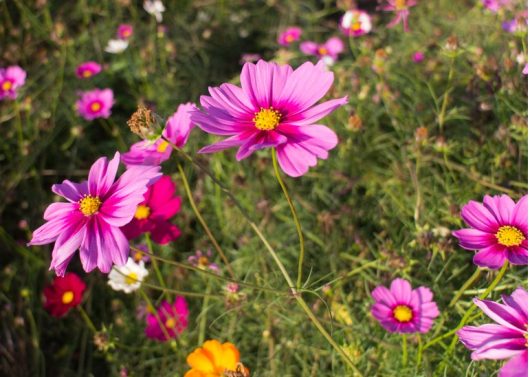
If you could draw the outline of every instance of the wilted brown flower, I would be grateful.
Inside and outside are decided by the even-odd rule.
[[[147,109],[144,105],[139,105],[137,110],[132,114],[131,118],[127,121],[127,125],[128,125],[132,132],[136,134],[142,138],[147,138],[153,134],[153,127],[155,120],[151,110]]]

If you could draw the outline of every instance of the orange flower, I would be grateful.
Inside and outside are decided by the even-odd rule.
[[[187,356],[187,363],[192,369],[187,372],[184,377],[223,377],[227,376],[234,377],[250,377],[249,370],[240,363],[240,354],[238,349],[231,343],[227,342],[223,344],[216,340],[209,340],[203,343],[203,346],[196,349]]]

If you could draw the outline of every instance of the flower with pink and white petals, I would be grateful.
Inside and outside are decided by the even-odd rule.
[[[278,37],[278,43],[282,46],[287,46],[294,42],[298,41],[299,40],[302,33],[302,29],[298,27],[288,27],[286,30],[281,33]]]
[[[463,207],[461,215],[465,222],[470,228],[454,231],[453,235],[458,238],[461,247],[468,250],[478,250],[472,261],[478,266],[496,269],[502,267],[506,260],[515,265],[528,265],[528,208],[527,195],[523,196],[516,204],[508,195],[494,196],[485,195],[483,203],[471,201]]]
[[[86,79],[94,76],[100,73],[102,69],[101,65],[94,61],[88,61],[81,63],[76,69],[76,76],[81,79]]]
[[[330,65],[338,59],[340,54],[344,51],[344,44],[340,38],[336,37],[332,37],[323,44],[319,44],[311,41],[305,41],[300,44],[300,49],[303,54],[309,55],[316,56],[323,60],[326,65]]]
[[[431,329],[434,319],[440,314],[437,306],[433,299],[433,294],[429,288],[421,286],[417,288],[413,289],[408,281],[398,278],[393,280],[389,289],[382,285],[375,288],[372,292],[372,296],[375,302],[371,309],[372,314],[387,331],[395,333],[426,333]]]
[[[468,349],[472,350],[471,360],[481,360],[485,359],[498,360],[509,359],[499,371],[498,377],[528,377],[528,292],[522,288],[518,288],[509,296],[502,295],[503,304],[492,301],[475,299],[475,304],[489,317],[496,323],[477,326],[465,326],[457,332],[459,339]]]
[[[156,310],[158,314],[149,313],[146,318],[147,327],[145,329],[146,336],[151,339],[163,342],[177,337],[187,328],[188,324],[189,309],[185,298],[181,296],[177,296],[174,304],[171,304],[164,300]]]
[[[111,114],[111,109],[114,103],[113,90],[106,88],[108,89],[96,89],[89,91],[81,92],[78,100],[76,104],[77,111],[80,116],[87,120],[92,120],[98,118],[108,118]]]
[[[275,148],[281,169],[290,176],[295,177],[304,175],[310,167],[316,166],[317,158],[326,159],[329,151],[337,145],[338,141],[337,135],[329,128],[316,122],[348,102],[347,97],[327,101],[317,105],[315,104],[329,91],[334,79],[333,73],[327,71],[323,63],[314,64],[307,62],[294,70],[288,65],[281,65],[261,60],[256,64],[248,63],[244,65],[240,78],[241,88],[227,82],[219,87],[209,88],[209,96],[205,95],[201,97],[202,111],[192,111],[192,121],[207,133],[228,137],[221,141],[203,148],[199,153],[211,153],[238,146],[236,159],[241,160],[249,156],[255,151],[266,148]]]
[[[372,27],[371,17],[367,12],[360,10],[355,9],[346,11],[342,17],[339,23],[339,27],[343,33],[347,36],[352,37],[358,37],[367,34],[371,31]]]
[[[138,204],[142,202],[149,185],[161,176],[160,168],[154,166],[134,167],[127,170],[115,181],[121,155],[117,152],[112,160],[108,161],[106,157],[99,158],[91,167],[87,180],[77,184],[68,180],[52,186],[52,192],[65,198],[69,202],[59,202],[50,204],[44,213],[46,223],[33,232],[32,238],[28,245],[42,245],[55,242],[50,269],[54,269],[57,275],[63,276],[70,261],[78,249],[83,269],[88,273],[96,268],[107,274],[114,264],[120,266],[126,263],[129,252],[129,242],[120,229],[133,218]]]
[[[382,0],[386,3],[378,8],[384,11],[394,12],[395,16],[393,20],[386,26],[389,28],[393,27],[402,22],[403,26],[405,32],[409,32],[408,19],[410,12],[409,8],[410,8],[418,4],[416,0]]]
[[[17,95],[17,90],[24,85],[26,77],[26,72],[21,67],[17,66],[11,66],[6,68],[0,68],[0,100],[7,98],[12,100],[16,99]]]
[[[117,31],[117,35],[119,39],[126,40],[130,38],[132,36],[133,32],[133,26],[129,24],[120,24],[118,27]]]
[[[167,141],[159,137],[156,141],[144,140],[136,143],[131,146],[130,150],[122,155],[122,160],[127,166],[138,165],[158,165],[164,161],[168,160],[172,152],[172,148]],[[180,104],[175,113],[167,120],[165,128],[161,134],[179,148],[185,145],[194,126],[191,120],[191,112],[197,109],[193,103]]]

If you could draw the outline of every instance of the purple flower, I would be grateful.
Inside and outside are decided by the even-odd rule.
[[[0,100],[7,98],[10,99],[16,99],[17,95],[17,89],[23,86],[25,82],[26,76],[26,72],[21,67],[17,66],[12,66],[5,68],[0,68]]]
[[[111,114],[111,109],[114,103],[113,91],[110,89],[96,89],[80,93],[80,97],[76,103],[77,112],[80,116],[89,121],[98,118],[108,118]]]
[[[502,295],[503,304],[492,301],[475,299],[475,304],[489,317],[497,323],[478,326],[465,326],[457,332],[460,341],[469,349],[473,351],[471,355],[472,360],[490,359],[495,360],[510,359],[499,371],[498,377],[528,377],[528,293],[522,288],[518,288],[509,296]]]
[[[282,46],[287,46],[294,42],[299,40],[302,33],[302,29],[298,27],[288,27],[286,30],[281,33],[280,34],[278,38],[278,43]]]

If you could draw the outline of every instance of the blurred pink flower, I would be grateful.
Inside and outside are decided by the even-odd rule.
[[[408,19],[410,13],[409,8],[417,5],[417,0],[382,0],[387,2],[378,8],[385,11],[390,11],[395,12],[395,18],[386,26],[390,28],[395,26],[402,21],[403,23],[403,27],[405,32],[409,32]]]
[[[454,231],[453,235],[458,238],[461,248],[480,251],[474,255],[473,261],[477,266],[497,269],[501,267],[506,260],[515,265],[528,265],[528,208],[527,195],[523,196],[516,204],[508,195],[494,196],[485,195],[483,203],[471,201],[463,207],[461,215],[465,222],[470,228]]]
[[[508,6],[511,2],[511,0],[482,0],[482,3],[484,7],[494,13],[498,12],[502,7]]]
[[[85,79],[89,78],[96,75],[101,72],[102,68],[101,65],[96,62],[92,61],[88,61],[80,64],[76,69],[76,74],[78,78]]]
[[[215,273],[219,273],[220,269],[216,263],[209,262],[212,256],[211,250],[208,250],[207,253],[197,250],[194,255],[188,257],[188,262],[195,267],[202,269],[208,269]]]
[[[528,63],[526,63],[524,67],[522,72],[524,76],[525,75],[528,75]]]
[[[253,53],[245,53],[241,55],[240,64],[244,64],[249,62],[253,63],[261,59],[261,57],[259,54]]]
[[[387,331],[401,333],[426,333],[431,329],[434,319],[440,315],[436,303],[432,300],[433,296],[431,289],[421,286],[413,290],[409,282],[401,278],[397,278],[391,282],[390,290],[383,286],[379,286],[372,291],[372,296],[375,302],[371,309],[371,313]]]
[[[98,118],[108,118],[111,114],[111,109],[114,103],[113,90],[106,88],[108,89],[96,89],[80,93],[80,97],[76,103],[77,113],[86,120],[92,120]]]
[[[285,31],[281,32],[279,36],[278,37],[278,43],[283,46],[287,46],[294,42],[299,40],[302,33],[302,29],[298,27],[288,27]]]
[[[163,301],[157,310],[157,317],[154,313],[149,313],[146,318],[147,327],[145,329],[146,336],[151,339],[163,342],[177,337],[187,328],[189,312],[187,303],[184,297],[178,295],[173,306],[166,301]]]
[[[419,63],[423,61],[425,57],[424,53],[421,51],[417,51],[413,53],[411,58],[414,63]]]
[[[17,95],[17,90],[24,85],[26,77],[26,72],[21,67],[17,66],[10,66],[6,68],[0,68],[0,100],[7,98],[10,99],[16,99]]]
[[[346,36],[353,37],[358,37],[366,34],[370,32],[372,28],[371,18],[369,14],[364,11],[355,9],[346,11],[342,17],[339,23],[339,27]]]
[[[329,57],[334,61],[338,60],[338,56],[343,52],[344,48],[344,44],[340,38],[336,37],[332,37],[323,44],[318,44],[314,42],[310,41],[305,41],[300,44],[300,49],[304,54],[316,56],[320,58],[324,58]]]
[[[316,166],[317,158],[326,159],[329,151],[338,144],[337,134],[327,127],[315,123],[339,107],[347,103],[347,97],[327,101],[315,106],[315,103],[325,95],[333,83],[334,77],[333,72],[327,72],[322,62],[315,65],[308,61],[295,70],[288,65],[279,65],[261,60],[256,64],[248,63],[244,65],[240,78],[242,88],[229,83],[209,89],[210,96],[205,95],[201,97],[202,111],[193,111],[191,120],[207,133],[229,137],[221,141],[203,148],[198,153],[211,153],[234,147],[240,147],[235,158],[241,160],[249,156],[255,151],[266,148],[276,148],[280,166],[285,173],[293,177],[304,175],[310,167]]]
[[[118,38],[125,40],[129,39],[132,36],[133,32],[133,26],[129,24],[121,24],[118,26],[117,33]]]

